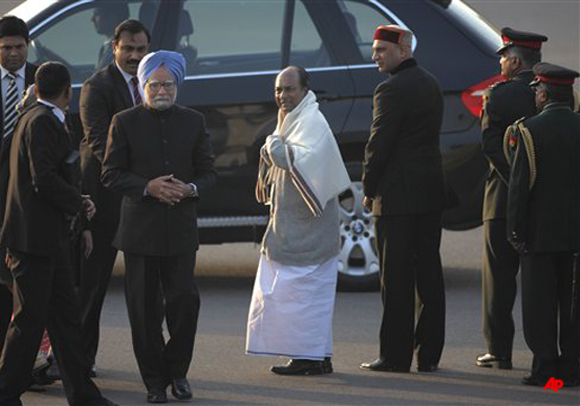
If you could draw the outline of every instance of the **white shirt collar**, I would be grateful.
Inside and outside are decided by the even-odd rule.
[[[26,62],[20,69],[15,72],[13,73],[15,73],[17,77],[22,77],[20,78],[25,79],[25,74]],[[7,74],[8,76],[9,71],[2,66],[3,65],[0,65],[1,77],[1,79],[4,79]]]
[[[65,119],[66,119],[65,112],[60,108],[52,103],[49,102],[45,100],[39,98],[37,101],[51,108],[53,113],[61,122],[62,123],[64,123]]]
[[[132,86],[131,81],[134,76],[126,72],[121,68],[117,62],[116,60],[115,63],[115,64],[117,68],[121,73],[126,82]]]

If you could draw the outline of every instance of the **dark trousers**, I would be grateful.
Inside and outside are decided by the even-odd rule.
[[[90,363],[94,366],[98,347],[99,337],[100,317],[108,286],[117,254],[117,249],[112,246],[118,223],[112,222],[91,222],[91,228],[93,243],[93,250],[88,259],[82,256],[80,269],[79,294],[81,312],[82,332],[83,341]]]
[[[10,291],[6,285],[0,283],[0,354],[1,354],[5,338],[7,331],[12,315],[12,295]],[[0,260],[4,261],[2,257]]]
[[[495,219],[484,222],[484,232],[485,242],[483,254],[482,279],[482,326],[488,352],[494,355],[511,359],[514,333],[514,324],[512,313],[517,291],[517,275],[519,268],[519,255],[507,240],[506,219]]]
[[[147,389],[164,389],[173,378],[185,378],[192,359],[200,305],[199,293],[194,278],[194,272],[196,253],[192,252],[184,255],[163,257],[137,255],[125,253],[125,289],[128,312],[132,332],[133,348],[142,377]],[[162,319],[159,314],[159,294],[160,286],[163,295],[166,321],[170,339],[166,343],[162,333]]]
[[[438,365],[443,350],[445,330],[445,296],[440,253],[441,230],[440,213],[399,216],[381,216],[376,219],[376,232],[381,270],[381,292],[384,309],[380,333],[380,356],[391,366],[402,369],[410,368],[413,355],[413,348],[417,348],[417,360],[420,365]],[[418,310],[418,321],[415,327],[415,291],[422,304]]]
[[[83,350],[80,334],[80,318],[77,299],[73,290],[72,273],[68,258],[63,255],[53,258],[35,256],[24,254],[18,254],[21,263],[13,269],[14,283],[14,321],[10,324],[3,351],[0,360],[0,405],[4,406],[21,405],[20,397],[27,387],[45,328],[47,328],[51,342],[59,367],[69,405],[83,406],[102,402],[102,397],[98,389],[90,379],[88,373],[90,366]]]
[[[571,319],[573,254],[569,252],[556,252],[552,253],[532,253],[522,256],[522,300],[524,336],[527,344],[533,353],[532,373],[542,378],[558,377],[562,379],[572,379],[578,376],[580,351],[580,323],[577,311],[573,320]]]

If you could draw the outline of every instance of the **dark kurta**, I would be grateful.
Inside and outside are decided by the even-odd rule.
[[[115,115],[110,128],[103,168],[102,181],[106,186],[123,194],[120,222],[114,244],[120,250],[134,254],[157,256],[168,256],[184,254],[198,247],[197,224],[197,199],[188,197],[172,207],[144,194],[148,181],[160,176],[172,174],[178,179],[186,183],[194,183],[200,192],[215,181],[216,175],[213,169],[214,159],[209,138],[202,115],[191,109],[176,105],[165,111],[158,111],[138,106]]]

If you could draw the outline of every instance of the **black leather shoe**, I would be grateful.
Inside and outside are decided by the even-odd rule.
[[[188,400],[192,399],[192,394],[190,386],[186,378],[177,378],[172,380],[171,385],[171,392],[174,397],[179,400]]]
[[[550,379],[548,378],[543,378],[540,376],[535,375],[530,373],[531,374],[528,374],[524,375],[521,382],[525,385],[535,386],[539,386],[544,387],[548,381]]]
[[[503,369],[512,369],[512,362],[510,358],[504,357],[499,357],[489,353],[485,353],[487,354],[482,354],[476,357],[476,361],[475,364],[480,367],[496,368]]]
[[[93,378],[97,377],[96,369],[96,365],[92,364],[89,371],[89,377]]]
[[[333,368],[330,357],[325,357],[324,361],[323,362],[323,369],[324,373],[333,373]]]
[[[167,403],[168,401],[166,393],[164,389],[151,389],[148,391],[147,398],[147,402],[150,403],[154,403],[158,404],[163,403]]]
[[[411,369],[408,367],[398,367],[390,365],[384,360],[380,358],[368,363],[362,363],[360,366],[361,369],[374,371],[391,372],[408,373]]]
[[[318,375],[326,373],[324,367],[324,362],[320,361],[301,359],[291,359],[286,365],[280,366],[274,366],[270,368],[271,372],[281,375],[301,375],[305,376],[310,375]]]
[[[420,364],[419,366],[418,364],[417,370],[420,372],[434,372],[438,370],[439,369],[437,364],[428,364],[424,365]]]

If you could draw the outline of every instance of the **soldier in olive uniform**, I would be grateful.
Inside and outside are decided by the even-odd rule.
[[[506,128],[522,117],[528,117],[536,114],[534,94],[529,85],[533,78],[532,67],[541,60],[541,46],[548,38],[542,35],[517,31],[506,27],[502,31],[504,44],[497,52],[500,56],[501,74],[508,80],[491,87],[485,94],[481,120],[483,152],[489,162],[489,175],[486,183],[483,216],[485,240],[482,269],[482,325],[488,353],[477,356],[476,365],[483,367],[498,367],[504,369],[512,369],[511,361],[514,331],[512,312],[517,290],[516,278],[519,267],[518,254],[508,242],[506,236],[506,222],[507,188],[509,180],[509,166],[503,152],[503,138]]]
[[[574,267],[574,255],[580,251],[580,115],[572,111],[569,104],[573,98],[572,87],[575,78],[579,76],[578,72],[547,63],[539,63],[533,68],[537,78],[532,84],[536,91],[535,100],[540,113],[536,116],[521,121],[514,125],[516,148],[510,179],[507,212],[507,237],[521,255],[523,324],[525,340],[534,355],[531,373],[523,377],[523,384],[544,386],[551,376],[563,380],[565,386],[579,386],[580,326],[578,314],[578,266]]]

